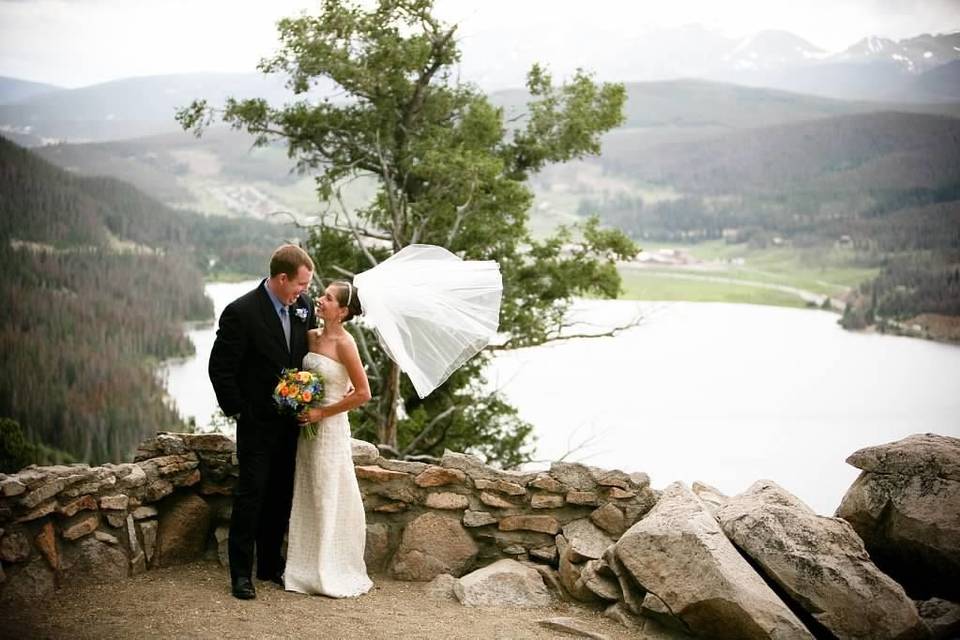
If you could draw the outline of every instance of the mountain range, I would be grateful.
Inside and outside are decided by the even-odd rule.
[[[878,37],[866,38],[837,53],[829,53],[790,32],[767,30],[742,38],[730,38],[695,24],[681,28],[651,32],[622,42],[612,42],[595,52],[585,54],[584,67],[601,70],[604,77],[630,81],[658,81],[681,78],[696,78],[846,100],[880,101],[887,103],[925,103],[960,101],[960,31],[895,40]],[[195,73],[121,79],[71,90],[20,79],[0,77],[0,133],[26,146],[35,146],[61,140],[78,141],[117,140],[176,131],[175,110],[203,96],[216,106],[227,97],[264,97],[269,103],[281,103],[293,99],[282,78],[254,73]],[[471,64],[480,77],[495,77],[509,61],[490,56]],[[333,86],[320,84],[309,97],[334,96]]]

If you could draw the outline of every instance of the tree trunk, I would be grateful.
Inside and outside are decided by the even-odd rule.
[[[380,426],[378,437],[379,443],[390,446],[397,451],[397,420],[400,389],[400,367],[391,360],[387,377],[382,409],[383,421]]]

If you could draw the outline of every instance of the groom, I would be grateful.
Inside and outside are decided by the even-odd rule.
[[[272,398],[272,393],[284,368],[299,368],[307,350],[307,330],[314,327],[316,322],[311,299],[304,294],[311,281],[314,265],[308,254],[296,245],[283,245],[274,252],[270,261],[270,277],[263,280],[258,287],[230,303],[223,311],[209,361],[209,373],[221,410],[236,420],[239,479],[234,495],[229,537],[229,558],[233,596],[242,599],[256,598],[256,592],[251,578],[256,547],[257,578],[282,583],[283,562],[281,548],[291,509],[295,458],[299,427],[294,417],[280,416]]]

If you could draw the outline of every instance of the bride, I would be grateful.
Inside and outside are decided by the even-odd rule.
[[[310,409],[298,416],[302,425],[319,422],[316,439],[299,439],[296,460],[293,502],[289,524],[287,559],[283,583],[288,591],[339,597],[360,596],[372,587],[364,561],[365,513],[352,461],[351,436],[347,413],[372,399],[368,381],[354,339],[342,325],[362,313],[364,325],[374,332],[388,356],[406,373],[420,398],[426,397],[462,364],[488,344],[497,334],[503,281],[496,261],[465,261],[440,246],[411,244],[369,270],[354,276],[353,282],[341,281],[329,285],[317,303],[317,316],[323,320],[323,329],[308,332],[309,349],[302,366],[320,374],[325,382],[323,407]]]
[[[347,412],[364,404],[371,399],[369,384],[353,337],[344,329],[343,324],[360,313],[360,302],[351,282],[337,282],[328,286],[317,302],[317,316],[323,320],[323,328],[308,332],[309,350],[303,361],[303,368],[318,372],[324,380],[324,399],[321,407],[310,409],[299,416],[300,424],[319,423],[316,439],[299,439],[296,459],[293,504],[289,525],[287,559],[283,584],[288,591],[337,597],[359,596],[369,590],[373,584],[367,575],[364,559],[365,533],[365,513],[352,461],[351,435]]]

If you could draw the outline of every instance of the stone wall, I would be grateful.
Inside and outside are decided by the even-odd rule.
[[[118,579],[150,569],[204,557],[217,558],[225,565],[232,490],[238,476],[234,442],[224,436],[162,433],[141,445],[133,463],[100,466],[70,465],[27,468],[14,475],[0,475],[0,602],[28,600],[63,586]],[[548,472],[524,473],[497,470],[468,455],[448,452],[435,464],[384,459],[372,444],[354,441],[354,463],[367,514],[367,562],[370,573],[386,573],[404,580],[429,580],[442,573],[457,575],[504,557],[558,564],[557,538],[567,528],[589,526],[615,539],[652,507],[657,500],[646,475],[602,470],[571,463],[554,463]]]
[[[433,463],[387,460],[369,442],[353,442],[353,461],[367,513],[366,558],[370,574],[385,573],[402,580],[433,581],[467,605],[541,605],[553,595],[604,608],[607,615],[637,629],[664,628],[664,638],[867,638],[899,640],[960,637],[960,606],[955,601],[959,562],[960,439],[929,434],[855,452],[847,461],[865,471],[846,495],[837,517],[821,517],[777,484],[763,479],[733,498],[705,485],[673,483],[660,492],[650,489],[648,476],[558,461],[542,472],[499,471],[466,454],[447,452]],[[30,467],[10,476],[0,475],[0,605],[30,603],[61,586],[116,580],[154,568],[206,557],[225,563],[228,525],[237,470],[234,443],[221,435],[161,434],[142,445],[132,463],[91,468],[84,465]],[[898,581],[920,585],[909,594]],[[887,562],[878,568],[872,556]]]

